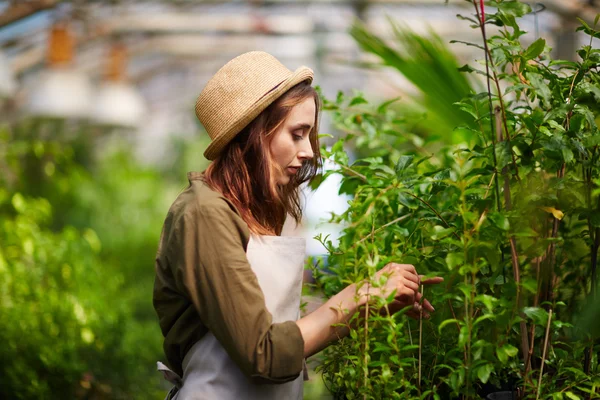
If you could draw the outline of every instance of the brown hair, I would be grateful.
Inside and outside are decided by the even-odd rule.
[[[318,136],[318,120],[320,105],[318,94],[309,83],[303,82],[293,87],[275,101],[238,134],[204,172],[204,182],[214,190],[219,192],[235,205],[252,233],[262,235],[280,235],[287,213],[299,224],[302,216],[299,194],[299,185],[314,178],[321,166]],[[310,97],[315,99],[316,110],[314,126],[309,134],[309,138],[314,155],[312,159],[304,161],[301,168],[285,186],[277,186],[274,179],[274,168],[269,148],[273,135],[288,117],[293,107]]]

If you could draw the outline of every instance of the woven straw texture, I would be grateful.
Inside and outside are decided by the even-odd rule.
[[[255,51],[240,55],[227,63],[210,79],[196,101],[195,112],[211,139],[211,143],[203,154],[207,159],[214,160],[230,141],[246,126],[274,101],[288,90],[297,84],[304,81],[313,82],[313,71],[306,67],[300,67],[294,72],[290,71],[273,56],[264,52]]]

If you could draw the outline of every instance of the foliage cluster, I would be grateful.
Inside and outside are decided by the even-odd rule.
[[[474,15],[465,17],[484,34],[484,45],[470,44],[480,48],[487,61],[460,70],[482,75],[489,82],[488,91],[474,91],[454,105],[472,118],[457,130],[470,133],[461,144],[444,146],[439,136],[417,137],[391,101],[372,107],[360,93],[348,99],[342,95],[325,105],[346,135],[323,154],[339,166],[343,181],[340,191],[354,196],[347,211],[331,219],[346,226],[337,246],[326,238],[320,238],[329,251],[328,273],[320,274],[319,281],[328,296],[350,283],[365,279],[390,261],[415,264],[422,273],[445,276],[445,284],[424,291],[438,311],[427,321],[409,321],[400,314],[377,313],[383,304],[371,304],[364,317],[351,323],[351,335],[326,351],[321,369],[332,392],[340,398],[475,398],[497,390],[517,390],[521,398],[600,398],[599,343],[578,323],[577,315],[594,294],[597,283],[597,255],[600,244],[600,135],[597,122],[600,116],[600,50],[592,47],[591,37],[600,37],[598,29],[582,22],[581,30],[590,35],[590,43],[578,51],[579,61],[552,60],[543,38],[524,48],[517,19],[532,10],[518,1],[491,1],[495,12],[485,14],[485,24],[477,1]],[[498,33],[486,38],[488,25],[500,26]],[[350,161],[347,148],[357,147],[358,159]],[[378,55],[392,59],[388,51]]]
[[[50,398],[144,399],[163,397],[166,387],[155,368],[156,361],[162,359],[162,338],[151,303],[154,257],[162,223],[170,202],[184,185],[186,165],[170,164],[168,173],[136,161],[130,143],[118,139],[94,138],[88,128],[67,136],[71,129],[55,121],[24,121],[15,126],[3,129],[0,136],[0,308],[0,339],[4,345],[0,347],[0,397],[17,399]],[[186,148],[198,155],[197,146],[180,146],[176,159],[184,161],[189,158]],[[52,139],[43,132],[52,132]]]

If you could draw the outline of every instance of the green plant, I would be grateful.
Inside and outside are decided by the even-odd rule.
[[[40,134],[46,127],[37,122],[25,121],[0,133],[0,321],[3,327],[0,337],[6,345],[0,352],[3,361],[0,370],[0,397],[15,398],[157,398],[164,394],[167,384],[161,387],[162,379],[155,369],[156,361],[162,359],[161,335],[151,303],[154,256],[162,223],[170,202],[185,183],[185,175],[180,175],[177,182],[168,181],[160,169],[137,162],[128,143],[122,142],[95,154],[91,150],[97,143],[87,131],[79,132],[70,141],[58,132],[51,140]]]
[[[386,103],[374,108],[359,94],[324,104],[347,135],[323,154],[339,166],[343,179],[341,191],[354,196],[348,211],[331,219],[346,225],[338,246],[321,237],[329,252],[329,273],[321,273],[318,280],[328,296],[347,284],[368,277],[389,261],[412,263],[423,273],[445,276],[445,285],[424,292],[438,310],[429,321],[407,321],[400,312],[393,315],[372,311],[381,309],[382,304],[374,304],[351,324],[351,335],[326,351],[321,369],[332,392],[342,398],[474,398],[501,388],[519,388],[521,398],[600,398],[599,345],[573,322],[597,284],[597,254],[600,241],[600,180],[598,116],[600,50],[588,45],[579,50],[580,61],[551,60],[543,38],[523,48],[517,19],[531,10],[517,1],[490,1],[495,8],[482,22],[483,9],[474,1],[475,16],[465,16],[484,36],[485,69],[464,66],[462,70],[489,77],[489,91],[472,93],[454,105],[472,116],[475,126],[469,130],[480,139],[474,143],[442,147],[433,139],[420,141],[407,129],[402,117]],[[350,162],[346,148],[357,145],[367,156]],[[389,143],[385,136],[392,136],[396,146],[378,150],[371,142]],[[501,26],[498,34],[487,38],[486,23]],[[580,29],[593,37],[600,36],[600,32],[584,23]]]
[[[94,231],[89,229],[81,231],[69,226],[55,232],[48,228],[52,215],[52,207],[46,199],[26,197],[19,193],[10,194],[2,187],[0,194],[0,306],[1,341],[0,392],[8,398],[24,399],[65,397],[78,398],[93,394],[101,398],[123,398],[123,377],[120,370],[113,365],[127,362],[127,353],[123,348],[127,309],[119,305],[119,293],[122,286],[122,275],[106,270],[99,257],[99,240]]]
[[[418,94],[411,96],[410,101],[401,103],[402,117],[411,125],[411,129],[420,136],[441,138],[451,143],[459,143],[478,140],[480,136],[467,129],[456,129],[457,127],[476,128],[474,119],[468,112],[457,110],[453,103],[460,101],[476,88],[481,89],[480,81],[476,79],[469,80],[467,75],[461,73],[457,58],[438,35],[431,29],[426,36],[417,34],[390,19],[389,22],[393,33],[394,43],[390,44],[370,31],[360,22],[353,23],[349,33],[363,50],[377,56],[382,66],[396,70],[411,82],[418,89]],[[396,108],[401,106],[396,102]]]

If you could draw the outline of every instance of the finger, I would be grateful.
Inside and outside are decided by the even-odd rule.
[[[413,273],[407,270],[401,270],[400,269],[399,274],[407,279],[408,279],[417,283],[420,284],[421,280],[420,276]]]
[[[415,295],[415,301],[420,303],[423,307],[426,310],[430,312],[434,312],[435,310],[433,306],[431,304],[427,299],[423,298],[423,295],[419,292],[418,291]],[[421,300],[422,298],[422,302]]]
[[[393,265],[398,271],[403,270],[407,271],[414,274],[418,276],[417,272],[414,266],[410,264],[399,264],[393,263]]]
[[[395,264],[393,263],[389,263],[383,267],[379,272],[388,272],[394,270],[395,266]]]
[[[397,300],[406,305],[410,305],[415,302],[414,301],[415,297],[415,292],[412,290],[405,287],[404,287],[401,292],[398,293],[396,297]]]
[[[434,312],[435,310],[433,306],[431,304],[427,299],[423,299],[422,303],[421,303],[424,309],[430,312]]]
[[[418,283],[408,280],[406,280],[401,283],[401,285],[402,285],[414,291],[414,292],[418,292],[420,287]]]
[[[423,276],[421,276],[421,284],[438,284],[444,281],[444,278],[440,277],[435,277],[423,280]]]
[[[416,301],[413,304],[413,311],[420,313],[422,309],[422,307],[420,303]]]

